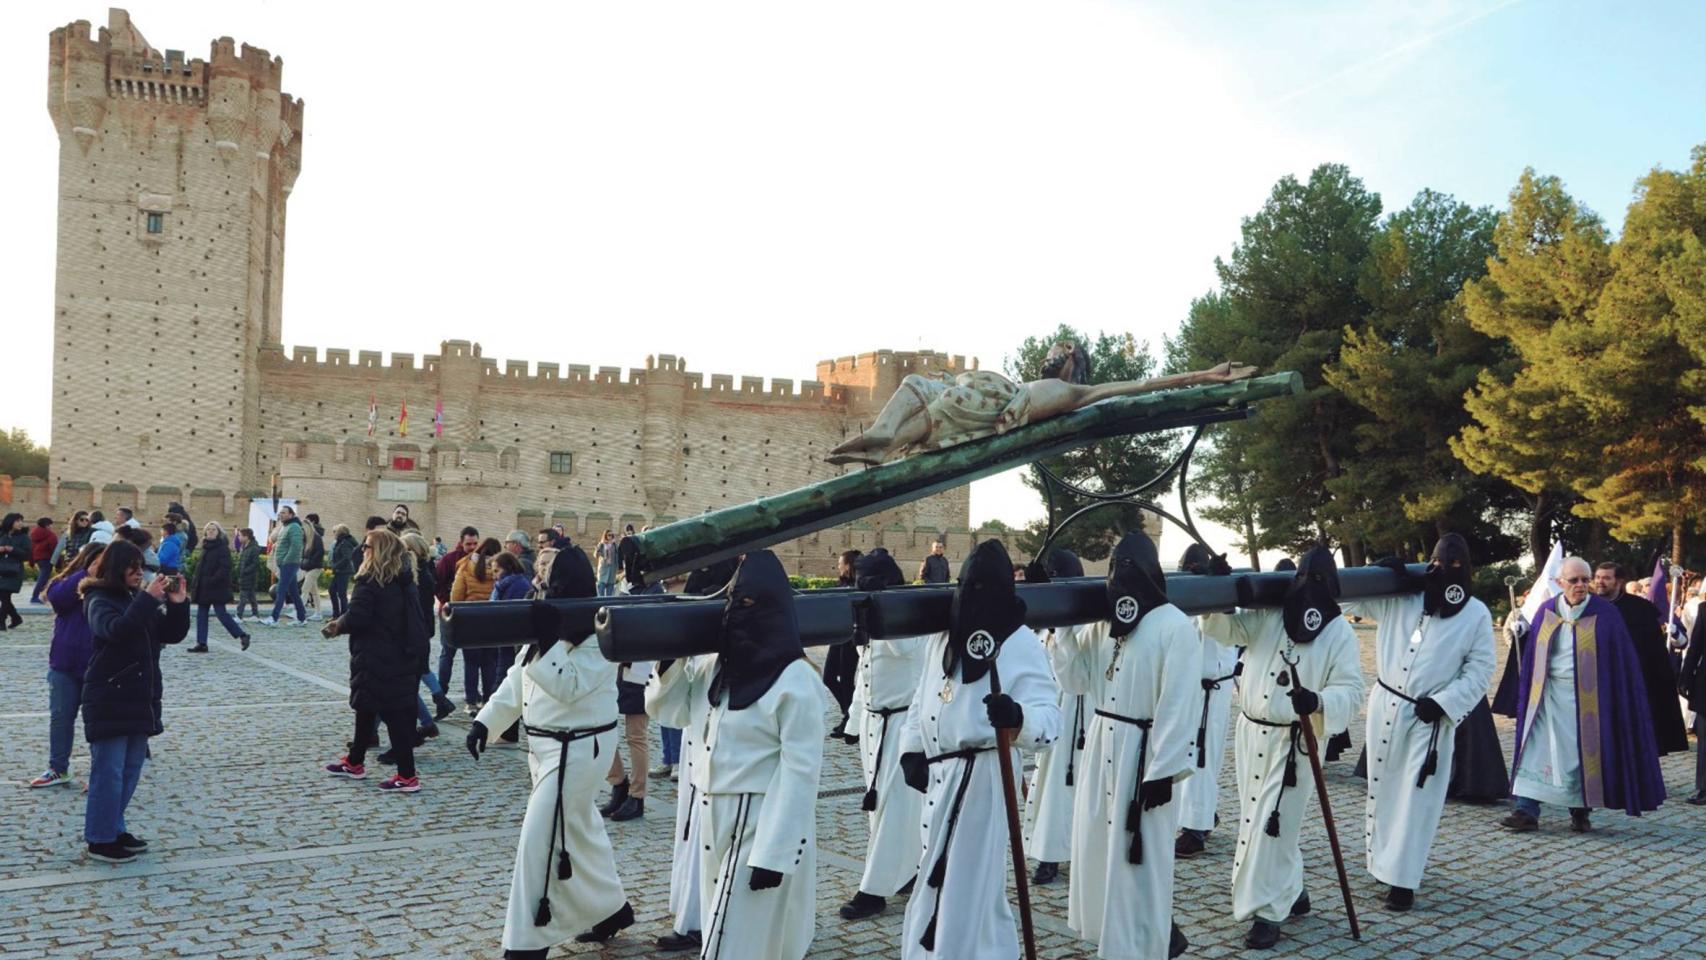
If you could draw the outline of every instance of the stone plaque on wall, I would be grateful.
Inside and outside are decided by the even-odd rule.
[[[390,480],[380,479],[378,483],[378,500],[396,503],[424,503],[428,501],[428,482],[421,480]]]

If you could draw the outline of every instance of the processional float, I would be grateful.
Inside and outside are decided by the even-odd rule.
[[[1301,394],[1303,378],[1293,371],[1103,399],[1075,410],[941,449],[928,450],[767,497],[674,522],[637,535],[639,573],[648,585],[923,498],[1027,464],[1040,476],[1047,510],[1047,533],[1036,557],[1040,561],[1065,529],[1089,513],[1120,505],[1153,513],[1208,548],[1190,513],[1189,469],[1193,453],[1208,425],[1252,417],[1257,401]],[[654,661],[716,652],[724,600],[667,594],[636,594],[618,597],[452,603],[445,607],[442,636],[455,649],[513,646],[534,641],[534,604],[553,607],[561,637],[597,635],[602,655],[614,662]],[[795,599],[802,644],[809,646],[924,635],[948,630],[954,586],[910,585],[876,591],[839,588],[800,591]],[[1147,482],[1125,491],[1090,490],[1062,479],[1040,462],[1096,441],[1180,429],[1193,431],[1175,458]],[[1189,615],[1283,605],[1292,574],[1246,572],[1225,576],[1168,574],[1168,601]],[[1027,607],[1026,625],[1043,629],[1107,620],[1111,614],[1102,578],[1073,578],[1016,586]],[[1356,600],[1408,592],[1390,568],[1364,567],[1340,571],[1341,598]],[[1016,848],[1016,872],[1029,955],[1033,955],[1022,851]],[[1358,932],[1330,813],[1327,824],[1354,935]],[[1151,496],[1176,478],[1179,494],[1176,514]],[[1329,808],[1314,744],[1309,752],[1324,813]],[[1017,798],[1010,795],[1011,818],[1016,825]],[[1069,512],[1063,504],[1069,497],[1082,504]]]

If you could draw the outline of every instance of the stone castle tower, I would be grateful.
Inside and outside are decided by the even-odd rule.
[[[184,487],[233,490],[259,486],[259,377],[255,366],[263,345],[279,343],[286,202],[300,168],[303,103],[281,91],[282,60],[227,38],[215,40],[207,61],[152,47],[122,9],[111,9],[108,25],[94,34],[88,21],[77,21],[50,34],[48,107],[60,139],[50,482],[111,477],[114,462],[127,463],[135,476],[168,475]]]

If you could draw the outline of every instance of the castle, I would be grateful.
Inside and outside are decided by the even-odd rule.
[[[826,451],[872,418],[907,373],[975,369],[976,362],[932,352],[879,351],[817,363],[815,379],[800,382],[691,372],[682,358],[660,353],[633,370],[489,359],[469,340],[444,340],[437,354],[358,352],[282,347],[282,282],[288,198],[301,170],[304,103],[281,89],[283,59],[225,37],[214,41],[207,61],[153,48],[123,10],[111,9],[105,29],[81,20],[51,32],[48,100],[60,147],[50,476],[14,480],[11,510],[64,517],[76,509],[130,505],[150,523],[175,499],[197,520],[246,525],[250,499],[263,497],[274,481],[324,522],[352,524],[404,502],[425,531],[451,540],[464,523],[496,535],[562,522],[583,543],[624,524],[657,524],[834,476],[843,469],[822,462]],[[964,487],[777,548],[791,570],[830,573],[839,550],[885,545],[904,563],[920,559],[939,536],[961,557],[979,535],[968,528],[969,492]]]

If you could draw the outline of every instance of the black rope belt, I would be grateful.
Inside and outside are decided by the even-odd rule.
[[[1067,767],[1064,781],[1066,786],[1073,787],[1075,778],[1074,774],[1077,753],[1082,751],[1085,745],[1084,700],[1084,695],[1077,695],[1075,709],[1073,731],[1067,757]]]
[[[1255,718],[1244,712],[1242,717],[1251,722],[1265,727],[1276,728],[1289,728],[1289,747],[1287,752],[1281,788],[1277,797],[1275,807],[1266,821],[1264,832],[1270,837],[1278,837],[1280,833],[1280,816],[1279,809],[1283,802],[1285,789],[1297,786],[1297,758],[1302,730],[1300,721],[1284,722],[1276,722]]]
[[[947,860],[977,755],[995,749],[991,746],[967,748],[927,757],[927,765],[957,759],[965,759],[960,781],[950,807],[941,850],[927,880],[928,886],[936,890],[936,900],[931,918],[920,940],[920,944],[928,951],[935,951],[935,937],[941,902]]]
[[[1202,713],[1197,736],[1197,752],[1196,767],[1203,770],[1206,766],[1206,738],[1212,692],[1220,689],[1223,682],[1233,680],[1242,674],[1243,662],[1239,660],[1235,665],[1233,671],[1225,676],[1213,678],[1203,678],[1201,682],[1204,693]]]
[[[862,801],[862,809],[867,812],[876,811],[878,797],[877,784],[881,774],[883,757],[890,717],[908,710],[908,706],[886,708],[874,708],[866,707],[866,712],[881,718],[881,729],[878,738],[876,756],[873,765],[870,783]]]
[[[1442,726],[1443,717],[1432,722],[1427,753],[1420,770],[1416,783],[1418,789],[1422,788],[1430,776],[1437,772],[1437,748]],[[1381,678],[1377,678],[1377,684],[1389,693],[1414,706],[1418,699],[1405,694],[1388,684]]]
[[[1133,718],[1097,708],[1094,712],[1097,716],[1133,725],[1140,730],[1137,767],[1132,798],[1128,806],[1125,828],[1132,835],[1127,854],[1128,863],[1143,864],[1142,836],[1140,831],[1142,810],[1141,791],[1147,760],[1147,746],[1149,734],[1153,724],[1153,718]]]
[[[538,727],[528,724],[522,724],[530,738],[537,737],[554,740],[560,744],[559,764],[557,772],[557,798],[553,808],[553,817],[549,835],[560,851],[557,869],[557,879],[566,881],[572,877],[572,866],[566,846],[566,825],[562,810],[568,748],[572,742],[616,729],[619,721],[614,720],[600,727],[560,730]],[[535,926],[545,926],[550,923],[551,913],[548,897],[550,882],[551,851],[548,845],[544,866],[545,876],[534,919]],[[597,758],[598,752],[595,741],[593,755]]]

